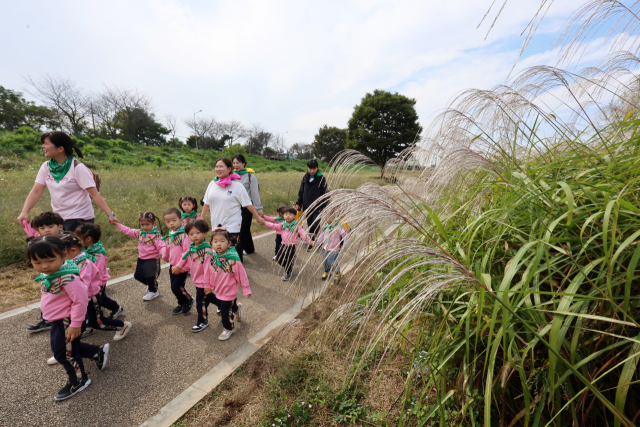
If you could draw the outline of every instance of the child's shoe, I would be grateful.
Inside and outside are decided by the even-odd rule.
[[[37,324],[30,326],[26,328],[28,332],[32,333],[39,332],[52,329],[51,328],[51,324],[43,320],[42,320],[37,323]]]
[[[287,275],[286,273],[282,279],[284,281],[289,281],[291,277],[291,275],[287,273]]]
[[[156,292],[148,292],[143,298],[143,300],[148,301],[150,301],[158,297],[160,293]]]
[[[341,273],[336,273],[334,279],[334,284],[336,284],[336,285],[340,283],[341,279]]]
[[[91,380],[87,378],[84,378],[75,385],[72,385],[69,381],[55,396],[55,400],[60,401],[65,400],[73,396],[86,388],[91,382]]]
[[[132,323],[130,322],[125,321],[123,326],[122,329],[118,330],[114,336],[114,341],[118,341],[124,339],[130,330],[132,326]]]
[[[238,303],[238,312],[236,313],[236,317],[238,321],[238,322],[242,322],[244,320],[243,309],[243,305],[242,303]]]
[[[100,345],[99,351],[97,356],[94,360],[99,370],[100,371],[104,370],[105,367],[107,362],[109,350],[109,345],[108,343],[101,346]]]
[[[273,255],[275,256],[271,259],[274,261],[278,260],[277,259],[277,255]]]
[[[81,339],[83,339],[88,336],[94,333],[94,329],[90,327],[88,327],[82,332],[81,337]]]
[[[191,301],[191,302],[183,306],[182,307],[182,313],[185,315],[189,314],[191,311],[195,303],[195,300],[192,296]]]
[[[179,305],[172,310],[172,315],[176,315],[181,314],[183,313],[184,307],[181,305]]]
[[[235,331],[231,330],[228,330],[224,329],[222,333],[219,335],[218,339],[222,341],[228,340],[233,333]]]
[[[221,311],[218,307],[216,310],[216,314],[220,316],[221,316]]]
[[[199,332],[208,327],[208,323],[201,323],[192,327],[192,332],[195,333]]]
[[[114,320],[116,320],[118,317],[123,311],[123,308],[120,304],[117,309],[112,311],[109,317]]]
[[[56,357],[52,357],[48,359],[47,362],[48,365],[53,365],[58,364],[58,361],[54,358]]]
[[[322,279],[323,281],[327,279],[329,275],[329,273],[328,272],[324,272],[322,276]]]

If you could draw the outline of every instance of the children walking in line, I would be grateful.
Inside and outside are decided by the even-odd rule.
[[[343,246],[346,236],[346,232],[340,221],[336,221],[335,217],[331,216],[328,219],[329,221],[323,228],[317,240],[317,243],[322,244],[322,254],[324,261],[324,272],[322,276],[322,280],[326,280],[330,274],[334,273],[334,283],[337,284],[341,281],[341,275],[337,259]]]
[[[197,214],[197,209],[198,205],[196,199],[190,196],[184,196],[179,199],[179,206],[182,212],[181,215],[182,225],[186,226],[188,222],[196,220],[200,218],[199,212]]]
[[[278,216],[274,218],[266,215],[262,216],[265,220],[273,223],[280,224],[284,221],[283,214],[287,207],[285,206],[281,206],[277,208],[277,212]],[[282,241],[282,237],[280,234],[276,234],[275,243],[275,251],[274,255],[273,260],[277,260],[281,245]]]
[[[188,266],[183,266],[180,273],[174,274],[171,268],[179,264],[184,253],[189,249],[191,242],[182,224],[181,211],[176,208],[170,208],[165,211],[163,216],[166,225],[170,230],[168,235],[161,238],[165,243],[161,252],[164,260],[170,263],[169,275],[170,277],[171,289],[176,297],[178,305],[172,311],[172,315],[185,314],[189,314],[193,307],[195,299],[185,290],[185,285],[188,273]]]
[[[213,254],[210,244],[206,241],[206,237],[209,231],[209,225],[203,220],[199,219],[187,224],[185,230],[191,242],[189,249],[183,254],[182,258],[178,264],[172,267],[172,273],[176,275],[181,273],[183,268],[190,271],[191,278],[196,288],[196,307],[198,316],[196,325],[192,327],[192,332],[196,333],[201,331],[208,326],[208,307],[215,297],[212,292],[212,286],[210,283],[210,277],[211,261]]]
[[[66,254],[66,259],[74,262],[79,268],[81,278],[87,287],[89,300],[87,310],[87,314],[85,322],[86,327],[82,336],[84,337],[90,334],[96,329],[104,331],[116,331],[113,339],[116,341],[122,340],[129,332],[132,326],[131,322],[125,322],[107,317],[104,317],[102,312],[101,277],[99,272],[95,264],[96,258],[92,255],[82,252],[82,245],[79,239],[75,235],[67,233],[61,236],[61,240],[65,246]]]
[[[144,301],[151,301],[159,296],[157,279],[160,273],[161,267],[160,259],[161,257],[161,250],[164,245],[161,232],[156,225],[157,217],[151,212],[142,212],[139,216],[139,229],[131,229],[116,221],[118,229],[125,234],[138,240],[138,249],[139,255],[134,276],[136,280],[147,286],[147,291],[143,298]]]
[[[85,318],[87,306],[87,288],[80,278],[78,266],[73,262],[65,261],[65,247],[59,237],[47,236],[38,238],[29,245],[27,252],[34,268],[40,274],[35,280],[41,283],[41,307],[44,318],[51,322],[50,337],[51,347],[55,358],[64,368],[68,376],[68,383],[54,396],[57,401],[68,399],[86,388],[91,382],[84,369],[82,358],[93,360],[101,372],[106,366],[109,349],[109,343],[99,347],[81,342],[81,329]]]
[[[248,299],[252,296],[247,275],[236,249],[231,244],[230,234],[220,224],[213,231],[211,243],[215,255],[211,260],[210,283],[215,293],[215,301],[221,315],[223,330],[218,339],[222,341],[229,339],[234,331],[234,320],[236,312],[238,321],[243,321],[243,303],[237,303],[238,286],[242,285],[243,293]],[[211,288],[205,288],[205,293],[211,292]]]
[[[102,307],[110,310],[110,318],[115,320],[123,312],[123,307],[114,300],[108,297],[106,291],[106,284],[110,277],[107,266],[108,262],[107,254],[100,240],[101,236],[101,231],[100,226],[89,223],[83,223],[75,230],[75,234],[79,239],[83,246],[85,253],[92,255],[96,258],[95,264],[101,276],[101,289]]]
[[[301,226],[298,225],[295,219],[297,211],[292,207],[287,207],[283,213],[284,220],[282,224],[278,224],[271,222],[265,222],[266,226],[276,231],[282,237],[282,245],[277,260],[280,265],[285,268],[285,274],[282,281],[290,281],[296,254],[296,246],[300,238],[304,238],[311,247],[313,243],[308,235]]]

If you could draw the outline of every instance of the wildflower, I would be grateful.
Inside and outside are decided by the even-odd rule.
[[[311,404],[307,405],[310,407],[308,408],[312,408],[312,405]]]

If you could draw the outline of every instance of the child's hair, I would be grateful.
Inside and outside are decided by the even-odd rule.
[[[185,230],[187,234],[194,228],[198,230],[203,233],[206,233],[210,231],[210,229],[208,225],[205,220],[197,219],[199,220],[192,221],[188,223],[185,227]]]
[[[182,204],[184,201],[188,201],[192,203],[194,206],[193,211],[195,211],[197,212],[198,205],[197,201],[194,197],[190,196],[184,196],[179,199],[179,207],[182,212],[184,212],[183,207],[182,209]]]
[[[31,260],[50,258],[58,256],[64,257],[65,251],[65,247],[59,236],[43,236],[32,239],[27,249],[27,254]]]
[[[101,235],[101,231],[100,226],[95,224],[89,223],[82,223],[75,229],[75,234],[82,239],[84,239],[88,237],[92,239],[94,243],[100,242]]]
[[[140,213],[138,220],[148,220],[153,222],[154,223],[158,222],[158,225],[160,228],[161,233],[163,233],[162,225],[161,225],[159,220],[154,213],[153,213],[149,211],[145,211],[145,212]]]
[[[285,207],[283,214],[285,213],[289,213],[295,215],[297,215],[297,210],[293,207]]]
[[[211,240],[213,240],[213,237],[219,235],[224,236],[227,241],[233,243],[231,244],[235,244],[234,242],[235,238],[233,240],[229,232],[220,224],[218,224],[218,226],[213,229]]]
[[[38,215],[31,221],[31,225],[34,229],[38,229],[39,227],[55,225],[60,225],[60,226],[64,225],[64,221],[62,217],[58,214],[53,212],[47,211],[49,212],[44,212]]]
[[[173,214],[177,215],[177,216],[180,220],[181,216],[181,211],[177,208],[173,207],[165,210],[163,216],[165,216]]]
[[[60,236],[60,240],[62,241],[64,245],[66,250],[68,250],[75,247],[75,248],[82,249],[82,246],[83,247],[81,242],[76,235],[69,233],[65,233]]]
[[[284,214],[284,213],[287,208],[287,206],[283,205],[277,208],[277,213],[280,215]]]

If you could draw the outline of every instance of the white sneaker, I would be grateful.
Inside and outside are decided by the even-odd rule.
[[[237,304],[238,308],[237,317],[238,322],[242,322],[244,318],[243,315],[243,306],[242,302]]]
[[[152,300],[158,297],[159,295],[159,293],[157,292],[148,292],[143,298],[143,300],[148,301]]]
[[[249,255],[244,249],[243,251],[243,255]]]
[[[114,341],[118,341],[124,339],[130,330],[132,326],[132,322],[125,321],[122,329],[117,331],[113,338]]]
[[[228,330],[224,329],[222,333],[219,335],[218,339],[222,341],[228,340],[233,333],[235,331],[231,330]]]
[[[58,364],[58,361],[54,358],[56,357],[52,357],[48,359],[47,362],[48,365],[53,365]]]

